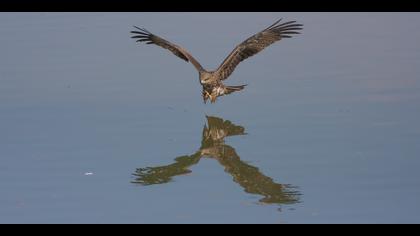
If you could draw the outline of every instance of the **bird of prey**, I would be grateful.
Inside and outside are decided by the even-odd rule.
[[[205,70],[201,65],[187,50],[160,37],[151,33],[147,29],[134,26],[137,30],[130,33],[136,34],[131,37],[137,39],[137,42],[144,42],[148,44],[154,44],[169,50],[178,57],[188,62],[192,63],[199,73],[199,81],[203,88],[202,93],[204,104],[209,98],[212,104],[215,102],[217,97],[229,94],[233,92],[242,90],[247,85],[231,86],[227,86],[222,83],[222,81],[227,79],[233,72],[240,62],[256,54],[272,44],[284,38],[290,38],[295,34],[299,34],[299,30],[302,30],[302,24],[299,24],[295,21],[281,22],[282,18],[268,27],[245,40],[234,49],[226,58],[216,70],[212,71]]]

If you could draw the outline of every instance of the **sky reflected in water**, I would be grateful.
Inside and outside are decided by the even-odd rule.
[[[420,13],[287,13],[0,13],[0,223],[420,223],[420,218],[420,144],[420,34]],[[244,90],[221,98],[214,104],[203,104],[197,71],[191,66],[160,47],[138,44],[131,37],[132,25],[137,25],[186,48],[208,70],[216,68],[236,45],[280,18],[297,21],[304,24],[303,34],[279,42],[241,63],[225,84],[232,85],[249,84]]]

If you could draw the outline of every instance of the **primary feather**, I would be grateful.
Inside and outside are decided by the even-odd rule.
[[[272,44],[284,38],[290,38],[295,34],[299,34],[299,31],[302,30],[303,25],[295,22],[297,21],[289,21],[282,24],[280,19],[265,29],[250,37],[237,46],[235,48],[226,58],[215,71],[206,71],[201,65],[187,50],[160,37],[151,33],[148,30],[134,26],[138,30],[130,32],[136,35],[131,37],[137,39],[137,42],[144,42],[147,44],[154,44],[163,48],[167,49],[177,56],[185,61],[192,63],[194,67],[198,70],[200,78],[200,82],[203,87],[203,93],[204,102],[209,98],[213,103],[218,96],[222,96],[233,92],[242,90],[245,86],[226,86],[221,82],[227,79],[234,71],[240,62],[258,53]]]
[[[281,20],[281,19],[276,22],[267,28],[260,32],[252,36],[237,46],[227,57],[222,63],[217,70],[220,79],[223,80],[227,79],[232,73],[240,62],[258,53],[267,47],[275,42],[280,40],[283,38],[290,38],[294,34],[299,34],[298,30],[301,30],[302,24],[296,24],[295,21],[290,21],[282,24],[278,24]]]
[[[145,42],[148,44],[154,44],[169,50],[174,54],[180,58],[188,62],[189,61],[193,64],[198,71],[204,70],[203,69],[199,62],[184,49],[183,48],[168,41],[162,38],[151,33],[145,29],[134,26],[135,28],[139,30],[140,31],[131,31],[131,33],[135,34],[132,38],[138,39],[137,42]]]

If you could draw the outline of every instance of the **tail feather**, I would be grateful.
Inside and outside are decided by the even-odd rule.
[[[225,94],[229,94],[233,92],[239,91],[245,88],[245,86],[248,86],[246,85],[241,85],[239,86],[226,86],[225,89]]]

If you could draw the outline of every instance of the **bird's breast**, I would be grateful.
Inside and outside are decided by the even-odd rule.
[[[218,95],[223,95],[224,93],[224,88],[220,86],[215,88],[215,93]]]

